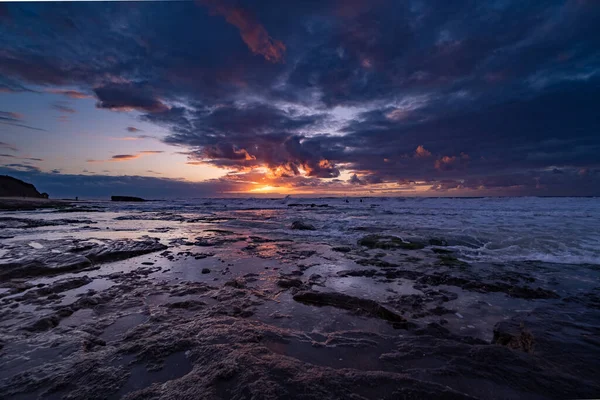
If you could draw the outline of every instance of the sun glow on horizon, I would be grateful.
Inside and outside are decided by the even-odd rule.
[[[281,188],[268,185],[267,185],[256,188],[248,190],[251,192],[268,192],[276,190]]]

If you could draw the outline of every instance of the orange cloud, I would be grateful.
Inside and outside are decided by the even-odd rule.
[[[470,156],[465,153],[461,153],[459,157],[455,156],[444,156],[440,159],[436,160],[434,165],[437,170],[444,171],[448,171],[452,170],[457,169],[466,165],[466,163],[470,160]]]
[[[431,156],[431,152],[427,150],[422,146],[424,145],[420,145],[416,148],[415,153],[415,157],[417,157],[422,158]]]
[[[47,89],[46,92],[55,94],[59,94],[72,98],[82,99],[85,98],[90,98],[93,96],[77,91],[73,90],[53,89]]]
[[[247,11],[239,7],[227,5],[214,0],[200,0],[200,3],[209,7],[212,12],[219,14],[225,17],[226,21],[239,29],[242,39],[254,54],[260,54],[268,61],[276,63],[283,62],[286,48],[283,42],[273,39],[262,25]]]

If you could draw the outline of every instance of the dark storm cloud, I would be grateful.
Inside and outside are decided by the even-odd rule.
[[[0,54],[0,92],[18,92],[34,85],[46,86],[45,90],[79,99],[92,91],[98,99],[97,106],[111,111],[140,111],[142,120],[169,128],[165,142],[182,147],[192,163],[203,163],[244,172],[266,166],[283,181],[311,186],[339,176],[342,169],[351,173],[350,183],[366,187],[383,183],[430,184],[434,192],[510,188],[512,194],[565,193],[596,192],[600,127],[596,110],[600,100],[600,4],[590,1],[523,2],[519,1],[334,1],[205,1],[195,2],[7,4],[5,14],[14,22],[0,26],[6,44]],[[335,122],[346,107],[353,107],[351,116]],[[303,173],[308,181],[297,179]]]
[[[248,168],[265,165],[273,169],[280,169],[276,172],[281,175],[298,175],[302,168],[307,175],[326,178],[339,176],[339,170],[321,154],[318,143],[307,140],[301,133],[320,127],[325,121],[325,116],[321,114],[306,115],[281,109],[264,104],[232,105],[219,106],[214,109],[202,109],[192,113],[177,113],[174,119],[168,112],[162,121],[172,126],[174,132],[164,140],[168,143],[183,145],[193,150],[187,155],[196,160],[221,167],[236,168]],[[162,114],[155,114],[148,119],[157,123]]]
[[[159,100],[148,86],[143,84],[138,85],[136,84],[127,83],[125,84],[112,84],[105,86],[95,88],[94,92],[99,100],[96,107],[109,109],[115,111],[128,111],[133,109],[153,113],[164,112],[170,108]]]

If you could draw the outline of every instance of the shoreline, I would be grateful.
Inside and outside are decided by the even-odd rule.
[[[213,209],[165,210],[146,205],[111,206],[104,209],[43,213],[0,220],[8,236],[0,239],[0,316],[0,398],[48,397],[153,399],[166,398],[265,398],[344,399],[353,395],[359,399],[402,398],[594,398],[600,391],[598,358],[600,349],[594,338],[600,333],[599,266],[519,262],[490,263],[461,261],[445,236],[400,237],[389,225],[390,215],[367,207],[352,211],[344,205],[234,210],[217,205]],[[326,227],[342,218],[361,221],[335,237]]]
[[[73,200],[60,200],[26,197],[0,197],[0,211],[29,211],[39,209],[59,208],[71,206],[74,203],[80,203]]]

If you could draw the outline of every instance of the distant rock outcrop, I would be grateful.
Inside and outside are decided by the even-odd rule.
[[[0,175],[0,197],[20,197],[41,198],[45,198],[38,191],[33,184],[27,183],[23,181],[13,177],[5,175]]]
[[[138,197],[128,196],[111,196],[111,200],[113,201],[130,202],[143,202],[147,200]]]
[[[291,226],[291,229],[296,230],[316,230],[316,228],[311,224],[301,221],[294,221]]]

